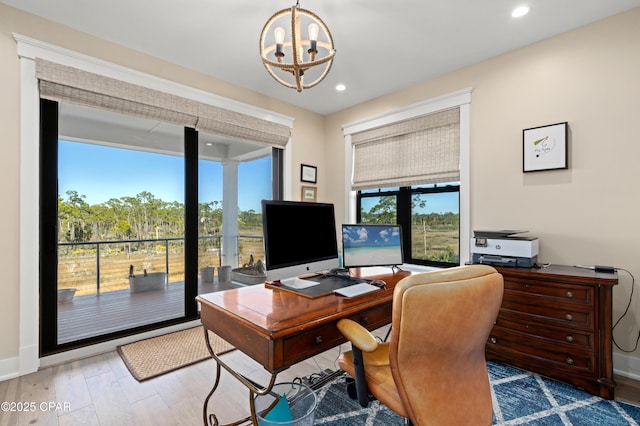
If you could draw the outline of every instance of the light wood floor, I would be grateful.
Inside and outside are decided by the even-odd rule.
[[[215,364],[213,360],[208,360],[141,383],[133,378],[117,353],[113,351],[107,353],[47,368],[34,373],[0,383],[0,400],[12,403],[32,404],[36,408],[21,412],[0,412],[0,426],[29,425],[33,424],[50,426],[65,425],[134,426],[203,425],[202,406],[204,400],[214,382],[215,374]],[[222,425],[248,416],[248,390],[223,370],[220,385],[209,405],[209,413],[215,412]],[[336,361],[341,351],[348,348],[346,344],[296,365],[278,375],[277,382],[284,382],[318,373],[326,369],[337,370]],[[268,373],[258,364],[237,350],[221,356],[237,370],[258,383],[267,384],[269,377]],[[386,328],[375,332],[383,339]]]
[[[0,383],[0,401],[15,403],[13,408],[21,408],[26,411],[0,412],[0,426],[29,425],[36,424],[50,426],[64,425],[135,426],[154,425],[202,425],[202,404],[214,381],[215,365],[213,360],[208,360],[141,383],[133,379],[116,351],[44,369],[38,372]],[[248,415],[248,391],[223,369],[220,387],[212,399],[209,412],[215,412],[221,423],[227,423]],[[346,344],[292,367],[278,375],[279,382],[320,372],[327,368],[335,370],[337,358],[342,350],[349,349]],[[240,372],[261,383],[267,383],[268,375],[263,368],[237,350],[223,356],[225,360]],[[617,377],[616,399],[640,405],[640,383],[625,378]],[[382,338],[386,335],[387,326],[374,333]]]

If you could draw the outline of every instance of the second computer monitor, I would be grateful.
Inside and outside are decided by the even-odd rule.
[[[342,245],[343,249],[342,262],[344,268],[375,266],[396,266],[403,263],[402,231],[400,225],[388,224],[342,224]]]

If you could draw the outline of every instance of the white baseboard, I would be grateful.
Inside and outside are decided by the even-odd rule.
[[[14,378],[19,376],[19,357],[12,357],[10,358],[0,359],[0,382]]]
[[[629,378],[636,380],[640,380],[640,358],[625,354],[614,352],[613,357],[614,374]]]

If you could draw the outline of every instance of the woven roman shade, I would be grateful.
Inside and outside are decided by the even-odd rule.
[[[249,141],[266,145],[284,148],[288,141],[290,136],[290,128],[287,126],[210,105],[200,103],[198,114],[199,118],[195,130],[207,132]]]
[[[351,139],[353,147],[353,174],[352,189],[357,190],[460,181],[459,161],[460,115],[458,107],[407,120],[353,134]]]
[[[178,96],[67,66],[36,58],[36,76],[39,81],[41,98],[107,110],[124,114],[133,115],[193,128],[202,131],[282,148],[287,144],[290,134],[290,128],[284,125]]]

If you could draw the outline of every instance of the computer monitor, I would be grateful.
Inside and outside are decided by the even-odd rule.
[[[338,267],[338,254],[334,204],[287,201],[262,200],[262,212],[267,280],[280,280],[297,276],[307,273],[312,273],[324,271]]]
[[[347,268],[356,267],[379,266],[396,266],[403,263],[402,233],[400,225],[382,224],[342,224],[342,231],[343,259],[343,267]]]

